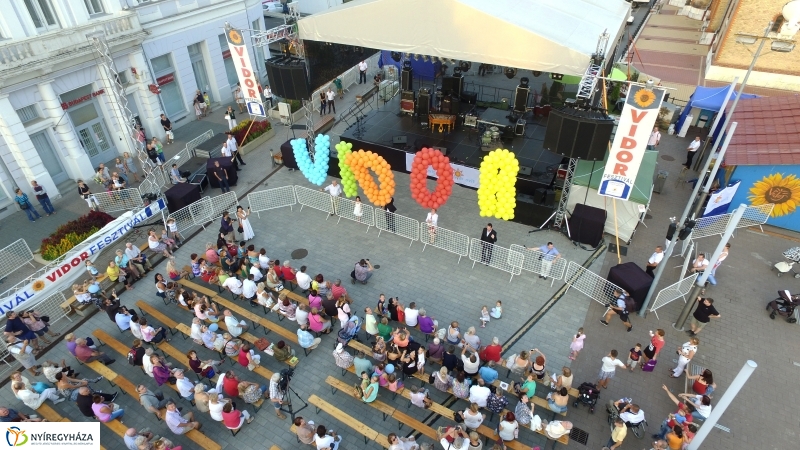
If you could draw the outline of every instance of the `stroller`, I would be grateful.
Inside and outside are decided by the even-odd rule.
[[[771,309],[770,318],[774,320],[777,314],[786,317],[787,322],[792,323],[797,323],[797,317],[795,317],[795,309],[800,307],[800,294],[792,296],[787,289],[782,291],[778,291],[779,297],[767,304],[766,311]]]
[[[599,388],[595,384],[588,382],[583,382],[578,388],[579,395],[573,405],[573,407],[577,407],[579,403],[585,405],[589,405],[589,412],[594,414],[594,409],[599,397]]]
[[[358,338],[358,334],[361,328],[361,319],[357,315],[353,315],[343,327],[338,331],[337,336],[337,344],[342,343],[346,347],[351,339],[355,339],[360,342],[360,339]]]

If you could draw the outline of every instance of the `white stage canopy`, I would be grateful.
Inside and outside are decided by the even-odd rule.
[[[581,76],[588,66],[591,55],[595,52],[600,35],[605,31],[610,35],[606,53],[611,51],[629,16],[630,4],[622,0],[355,0],[299,20],[299,35],[301,39],[335,43],[468,61],[474,61],[508,67]]]

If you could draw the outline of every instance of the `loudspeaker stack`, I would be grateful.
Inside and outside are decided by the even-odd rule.
[[[580,110],[567,107],[552,109],[549,116],[543,145],[545,149],[569,158],[573,158],[596,161],[604,158],[614,126],[614,120],[601,112]]]
[[[413,72],[412,68],[408,67],[404,67],[401,72],[401,90],[409,91],[413,91]]]
[[[277,56],[266,61],[265,64],[271,88],[274,94],[280,97],[296,100],[308,99],[310,96],[310,89],[307,77],[305,64],[303,60],[295,57]]]
[[[421,88],[417,97],[417,113],[427,124],[428,117],[427,117],[430,111],[430,93],[429,89],[425,88]]]

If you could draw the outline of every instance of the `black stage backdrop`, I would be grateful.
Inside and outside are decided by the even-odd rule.
[[[305,40],[304,45],[307,65],[309,65],[310,81],[311,90],[314,91],[333,80],[342,73],[379,51],[374,49],[339,44]],[[376,67],[369,67],[368,76],[375,73]],[[373,80],[367,79],[368,84]]]

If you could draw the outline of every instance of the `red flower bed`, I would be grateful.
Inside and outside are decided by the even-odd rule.
[[[47,238],[43,239],[40,250],[42,257],[46,260],[53,260],[62,255],[94,233],[109,223],[116,219],[114,217],[104,212],[93,211],[76,220],[70,221],[58,227],[56,231]]]
[[[243,121],[231,130],[232,131],[237,143],[241,146],[251,141],[272,129],[270,122],[266,120],[252,121],[248,119]],[[246,133],[247,135],[246,140],[244,140]],[[252,127],[249,126],[253,123]],[[249,133],[247,132],[249,127]]]

